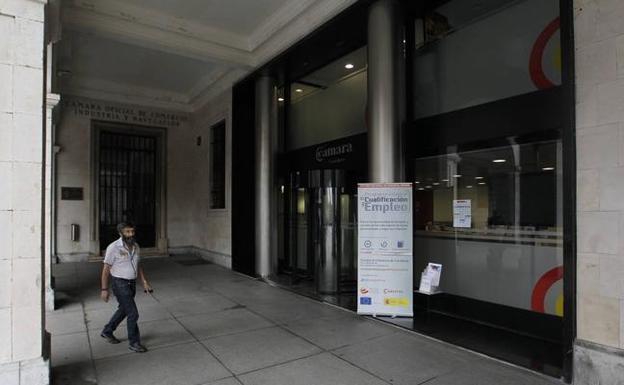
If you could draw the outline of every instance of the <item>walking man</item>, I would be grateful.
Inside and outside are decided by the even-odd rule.
[[[112,290],[119,304],[118,308],[101,333],[101,337],[113,344],[121,343],[113,334],[113,333],[126,316],[129,345],[130,350],[139,353],[148,351],[140,342],[140,335],[137,323],[139,316],[137,307],[134,299],[136,292],[136,281],[137,277],[141,280],[144,290],[151,292],[152,290],[139,263],[139,247],[135,240],[135,229],[132,223],[120,223],[117,228],[120,238],[108,246],[106,250],[101,278],[101,298],[107,303],[109,299],[109,274],[111,278],[111,284]]]

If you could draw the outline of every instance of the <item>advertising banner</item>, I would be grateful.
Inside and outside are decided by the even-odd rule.
[[[412,185],[408,183],[393,183],[381,184],[365,183],[358,186],[358,314],[374,315],[413,316],[413,283],[412,210]]]

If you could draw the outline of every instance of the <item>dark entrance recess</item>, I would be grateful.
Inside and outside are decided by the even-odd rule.
[[[289,49],[238,83],[233,87],[232,106],[232,185],[231,189],[232,199],[232,268],[236,271],[255,276],[255,222],[254,163],[255,145],[254,131],[255,123],[255,80],[259,76],[267,73],[276,79],[278,87],[282,87],[293,80],[324,66],[328,63],[366,44],[367,28],[366,20],[368,7],[373,0],[360,0],[336,17],[316,30]],[[287,158],[280,158],[277,166],[279,175],[285,175]],[[288,106],[279,118],[282,127],[288,115]],[[282,141],[287,133],[282,131]]]
[[[142,248],[152,248],[156,246],[156,200],[157,196],[156,183],[159,165],[158,160],[158,138],[154,136],[116,132],[101,130],[99,134],[99,168],[98,172],[99,196],[99,231],[100,249],[105,250],[108,245],[119,237],[116,228],[117,224],[123,221],[130,221],[134,223],[137,229],[137,241]]]

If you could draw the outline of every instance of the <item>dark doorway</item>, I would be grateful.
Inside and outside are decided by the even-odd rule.
[[[134,223],[137,229],[137,241],[142,248],[156,248],[157,228],[156,206],[157,202],[157,177],[160,173],[158,136],[140,133],[123,133],[112,130],[102,129],[99,132],[98,172],[99,212],[99,235],[100,249],[103,250],[119,236],[116,229],[117,224],[124,221],[130,221]]]

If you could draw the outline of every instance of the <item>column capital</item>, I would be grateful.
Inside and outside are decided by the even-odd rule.
[[[46,105],[47,109],[51,110],[59,104],[61,98],[61,94],[52,93],[48,93],[46,96]]]

